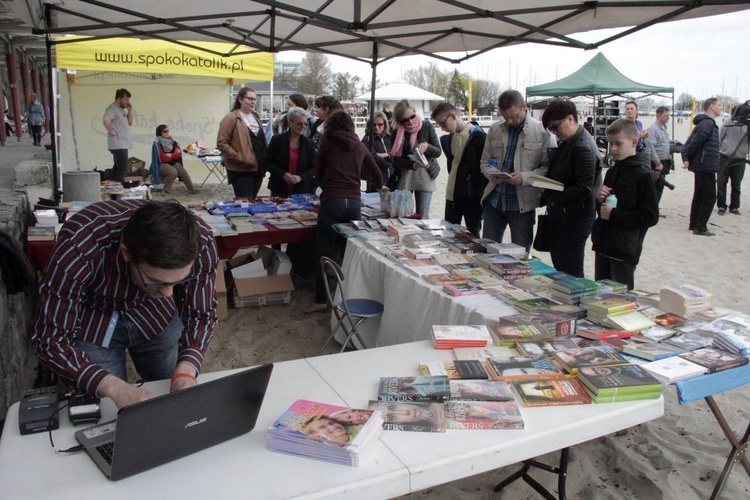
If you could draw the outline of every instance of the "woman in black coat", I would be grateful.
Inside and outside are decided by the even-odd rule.
[[[268,186],[272,196],[286,197],[292,194],[314,193],[316,188],[315,177],[316,155],[314,143],[305,134],[307,123],[307,114],[303,108],[293,107],[288,110],[286,117],[289,125],[287,132],[273,136],[266,152],[264,163],[265,169],[271,173]]]
[[[380,111],[374,113],[372,120],[368,119],[366,126],[366,133],[362,141],[369,150],[380,169],[387,186],[392,190],[395,190],[398,181],[398,177],[394,175],[394,169],[389,152],[392,146],[389,127],[388,120],[384,112]],[[367,192],[373,192],[378,191],[370,183],[368,178]],[[372,145],[369,144],[372,137]]]
[[[578,114],[574,103],[568,100],[554,99],[547,107],[542,118],[543,125],[561,141],[556,149],[550,149],[548,177],[563,183],[565,188],[561,191],[544,190],[542,200],[546,204],[549,216],[547,226],[549,230],[548,239],[551,243],[551,258],[554,266],[557,270],[579,277],[584,277],[584,256],[586,243],[596,216],[595,207],[595,198],[601,183],[601,159],[599,151],[592,136],[577,121]]]

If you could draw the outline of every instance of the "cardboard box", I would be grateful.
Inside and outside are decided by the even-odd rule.
[[[128,160],[128,174],[146,168],[146,162],[136,157],[129,157]]]
[[[225,276],[225,270],[226,260],[220,260],[216,276],[215,287],[218,304],[217,309],[217,316],[220,322],[228,318],[228,309],[227,290]]]
[[[262,246],[255,252],[230,259],[226,263],[226,272],[225,276],[227,287],[231,294],[232,303],[235,308],[256,307],[278,304],[289,304],[291,300],[291,293],[294,289],[291,277],[288,273],[274,274],[276,270],[283,271],[286,267],[281,256],[275,251],[270,248]]]

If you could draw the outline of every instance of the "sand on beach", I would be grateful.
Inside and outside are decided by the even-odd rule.
[[[568,497],[579,499],[700,499],[709,497],[731,447],[703,400],[682,406],[677,403],[674,388],[665,389],[665,416],[657,420],[577,446],[571,449],[567,491]],[[678,187],[673,191],[665,190],[660,209],[662,215],[657,226],[649,230],[636,276],[636,288],[657,292],[663,284],[688,283],[713,291],[716,305],[750,313],[750,280],[743,274],[749,270],[750,253],[746,247],[750,230],[748,226],[750,199],[743,194],[740,216],[729,214],[718,216],[714,210],[708,228],[717,234],[713,237],[695,236],[687,228],[693,181],[692,174],[682,169],[678,158],[676,169],[668,179]],[[329,315],[306,315],[302,312],[313,300],[310,286],[301,286],[293,293],[292,304],[255,309],[230,310],[229,320],[219,323],[205,361],[205,371],[215,371],[267,362],[277,362],[315,355],[330,330]],[[493,493],[493,486],[520,467],[512,466],[453,482],[410,495],[441,499],[466,498],[539,498],[538,494],[522,482],[516,482],[501,493]],[[750,421],[750,389],[745,387],[715,396],[730,425],[741,436]],[[723,498],[750,498],[750,480],[739,463],[726,482]],[[431,218],[441,217],[444,211],[444,196],[447,170],[442,156],[442,169],[432,201]],[[205,201],[207,190],[194,197],[189,196],[181,183],[176,183],[173,195],[185,203]],[[554,492],[558,480],[548,472],[536,471],[531,474]],[[676,127],[675,138],[684,142],[689,127],[687,120]],[[593,253],[586,254],[586,275],[593,278]],[[217,197],[231,198],[231,189],[223,188]],[[541,457],[556,464],[558,454]],[[337,352],[337,347],[329,344],[326,353]],[[646,128],[654,117],[642,117]],[[550,425],[554,425],[554,409],[550,409]],[[549,253],[538,256],[550,264]]]

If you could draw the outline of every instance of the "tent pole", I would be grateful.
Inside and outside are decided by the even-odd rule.
[[[59,205],[61,198],[61,191],[59,183],[59,174],[57,148],[56,125],[55,127],[56,119],[56,97],[54,93],[53,79],[55,71],[52,58],[52,43],[51,36],[47,33],[46,40],[46,48],[48,76],[49,114],[49,127],[48,131],[50,135],[52,159],[53,197],[55,205]],[[48,3],[45,7],[48,22],[49,20],[50,7]]]
[[[371,75],[371,94],[369,110],[369,123],[373,123],[374,110],[375,104],[375,92],[378,58],[378,46],[377,42],[373,42],[373,53],[371,65],[372,70]],[[367,127],[365,132],[368,136],[368,147],[372,152],[373,142],[373,133],[368,133]]]

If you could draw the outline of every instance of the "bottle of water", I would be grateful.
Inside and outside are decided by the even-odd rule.
[[[499,164],[497,158],[493,157],[491,157],[488,162],[488,166],[495,169],[499,169]]]

